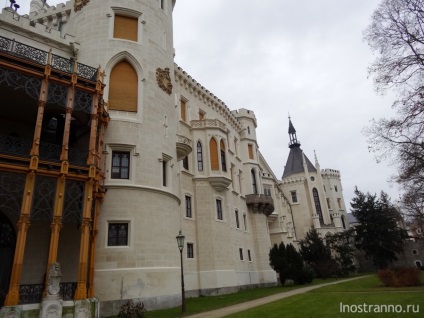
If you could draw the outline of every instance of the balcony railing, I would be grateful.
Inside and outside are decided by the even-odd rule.
[[[45,284],[26,284],[19,286],[19,304],[28,304],[39,303],[42,301],[44,289],[45,289]],[[63,300],[73,300],[77,284],[76,282],[65,282],[60,284],[60,293]]]
[[[32,144],[32,140],[14,136],[0,134],[0,154],[5,154],[9,155],[29,157]],[[39,148],[40,152],[39,156],[41,160],[52,161],[59,161],[62,148],[62,146],[56,144],[41,142]],[[82,165],[86,165],[88,154],[88,150],[82,150],[77,148],[69,147],[69,162],[73,164]]]
[[[32,145],[32,140],[18,137],[0,134],[0,153],[5,154],[23,156],[29,156],[31,147]]]
[[[226,126],[224,123],[217,119],[206,119],[204,120],[193,120],[190,122],[191,124],[192,129],[201,128],[218,128],[226,132]]]
[[[46,65],[48,61],[49,52],[47,52],[20,42],[0,36],[0,51],[4,51],[8,53],[42,65]],[[57,70],[69,73],[73,73],[75,61],[73,57],[67,58],[52,54],[51,63],[51,67]],[[86,65],[81,63],[77,63],[76,72],[78,76],[92,81],[96,81],[97,75],[97,69]]]

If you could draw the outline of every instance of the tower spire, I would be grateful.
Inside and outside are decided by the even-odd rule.
[[[291,118],[289,115],[289,127],[288,131],[290,140],[289,147],[290,148],[296,147],[300,147],[300,142],[297,140],[296,131],[292,123]]]

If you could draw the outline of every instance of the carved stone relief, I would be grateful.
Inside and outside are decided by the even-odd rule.
[[[169,68],[161,69],[162,68],[157,68],[156,73],[156,77],[158,86],[163,90],[169,95],[172,93],[172,89],[173,87],[170,76],[170,72]]]
[[[83,7],[90,1],[88,0],[75,0],[74,7],[74,11],[76,12],[82,9],[82,7]]]

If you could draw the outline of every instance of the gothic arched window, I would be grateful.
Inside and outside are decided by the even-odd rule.
[[[316,211],[320,219],[323,219],[321,206],[320,202],[318,192],[316,188],[313,188],[312,193],[313,191],[313,195]]]
[[[221,139],[220,143],[220,147],[221,163],[222,169],[225,173],[227,171],[226,164],[225,147],[225,145],[222,139]]]
[[[252,186],[253,194],[258,194],[257,187],[256,178],[255,171],[253,168],[251,171],[251,176]]]
[[[114,66],[112,70],[110,75],[109,92],[109,110],[115,110],[133,112],[137,112],[138,90],[138,79],[137,72],[129,62],[124,60]]]
[[[203,171],[203,158],[202,145],[200,141],[198,141],[197,144],[197,155],[198,171]]]
[[[210,143],[210,158],[211,170],[219,170],[218,151],[218,146],[216,140],[213,138],[211,138]]]

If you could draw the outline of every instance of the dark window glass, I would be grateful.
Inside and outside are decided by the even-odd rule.
[[[203,161],[202,146],[200,140],[197,144],[197,157],[198,167],[198,171],[203,171]]]
[[[112,170],[111,177],[114,179],[129,179],[130,152],[117,152],[113,151],[112,154]]]
[[[249,249],[248,252],[248,260],[251,261],[251,253]]]
[[[320,219],[322,219],[322,212],[319,197],[318,192],[316,188],[313,188],[313,196],[316,209],[316,211]]]
[[[191,218],[192,218],[192,214],[191,201],[191,197],[189,196],[185,196],[186,210],[186,217]]]
[[[239,219],[239,214],[237,210],[235,212],[236,223],[236,227],[239,228],[240,228]]]
[[[252,186],[253,194],[258,194],[257,189],[256,178],[254,169],[251,170]]]
[[[108,226],[108,246],[127,246],[128,244],[128,223],[109,223]]]
[[[247,231],[247,221],[246,214],[243,214],[244,229]]]
[[[189,170],[188,156],[186,156],[185,158],[184,156],[183,163],[183,167],[185,170]]]
[[[167,186],[167,161],[163,160],[162,163],[162,175],[163,186]]]
[[[243,249],[241,248],[239,248],[239,252],[240,260],[243,260]]]
[[[225,150],[221,150],[221,162],[222,170],[225,172],[227,172],[226,163]]]
[[[293,203],[297,203],[298,201],[297,195],[296,191],[292,191],[290,192],[292,200]]]
[[[222,220],[223,220],[222,205],[222,201],[218,199],[216,201],[217,218],[217,219]]]
[[[187,243],[187,258],[194,258],[194,247],[193,243]]]

